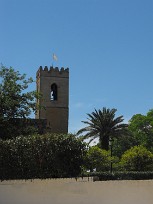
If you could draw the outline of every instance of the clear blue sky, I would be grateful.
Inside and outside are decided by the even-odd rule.
[[[117,115],[123,115],[126,123],[136,113],[146,114],[148,110],[153,108],[153,0],[0,0],[0,62],[7,66],[11,66],[22,73],[26,73],[29,78],[31,76],[35,79],[36,72],[40,65],[45,66],[49,66],[53,64],[52,55],[54,52],[58,57],[58,61],[54,62],[54,66],[65,67],[70,69],[70,95],[69,106],[70,110],[69,119],[69,132],[75,132],[83,126],[82,120],[86,120],[86,113],[91,113],[95,108],[100,109],[104,107],[117,109]],[[35,84],[29,88],[35,90]]]

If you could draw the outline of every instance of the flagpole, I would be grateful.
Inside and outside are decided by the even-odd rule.
[[[52,59],[52,68],[53,66],[54,58],[54,54],[53,52]]]

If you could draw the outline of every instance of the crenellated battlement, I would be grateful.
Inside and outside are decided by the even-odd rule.
[[[55,67],[51,66],[48,68],[46,65],[44,68],[41,66],[40,66],[37,72],[37,77],[40,77],[40,75],[43,76],[54,76],[59,77],[57,76],[62,77],[69,77],[69,68],[66,68],[66,69],[63,67],[60,68],[60,69],[57,67],[53,68]]]

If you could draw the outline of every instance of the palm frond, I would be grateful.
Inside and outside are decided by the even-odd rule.
[[[82,121],[83,123],[87,125],[87,127],[80,129],[77,134],[83,134],[81,133],[85,132],[85,135],[82,137],[86,138],[84,139],[91,138],[91,139],[99,137],[101,142],[103,143],[103,142],[107,143],[108,146],[108,142],[106,142],[107,139],[108,141],[110,137],[116,137],[125,133],[127,128],[127,124],[124,124],[123,121],[123,116],[120,116],[115,118],[115,114],[117,110],[118,109],[108,109],[104,107],[102,110],[98,110],[94,109],[94,110],[90,115],[88,112],[87,117],[88,115],[87,121]],[[108,147],[105,148],[108,149]]]

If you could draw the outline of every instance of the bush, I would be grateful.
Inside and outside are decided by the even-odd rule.
[[[26,137],[18,137],[12,140],[8,140],[4,141],[0,140],[0,180],[7,179],[21,179],[36,178],[75,177],[81,173],[81,166],[83,163],[83,157],[86,151],[86,145],[72,135],[66,135],[62,134],[58,135],[54,134],[48,134],[43,136],[37,135]]]
[[[153,179],[153,172],[149,172],[150,171],[146,172],[112,172],[114,173],[106,172],[97,172],[89,173],[85,173],[83,176],[93,177],[93,181],[99,181],[116,180],[144,180]]]
[[[97,172],[102,171],[109,171],[110,169],[111,159],[113,164],[115,164],[116,160],[116,158],[114,157],[111,158],[110,153],[109,151],[103,150],[97,146],[92,146],[94,147],[90,147],[86,155],[84,163],[85,163],[85,168],[90,170],[92,172],[95,168]]]
[[[121,166],[122,166],[124,170],[133,171],[149,171],[153,170],[153,154],[144,147],[142,146],[135,146],[128,150],[122,155],[121,162]]]

